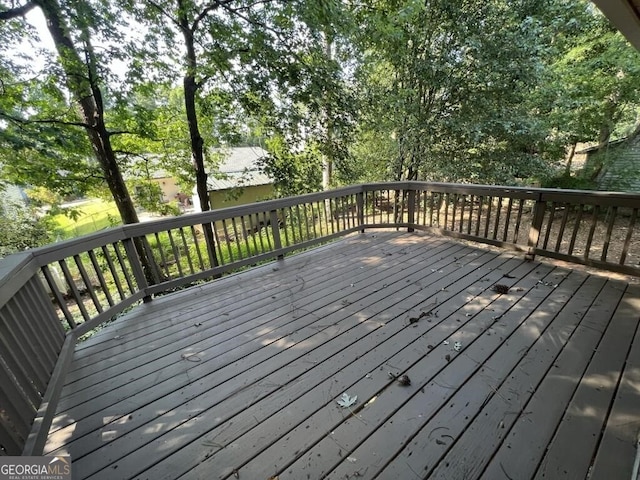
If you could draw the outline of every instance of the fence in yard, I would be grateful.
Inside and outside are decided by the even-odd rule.
[[[529,258],[541,255],[640,276],[640,242],[637,224],[640,196],[628,194],[417,182],[396,182],[353,186],[329,191],[118,227],[12,256],[0,261],[0,454],[39,453],[77,339],[139,301],[149,301],[152,297],[283,256],[355,232],[378,228],[401,228],[424,231],[522,251]]]

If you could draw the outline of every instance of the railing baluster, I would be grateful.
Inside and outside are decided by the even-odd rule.
[[[101,269],[99,265],[94,250],[89,250],[88,254],[92,265],[97,276],[100,286],[109,306],[116,305],[112,297],[103,274]]]
[[[172,231],[170,228],[167,232],[171,248],[172,254],[173,252],[174,261],[178,271],[178,277],[180,278],[184,276],[181,264],[181,256],[179,250],[173,237]]]
[[[135,243],[135,239],[124,239],[122,243],[125,249],[134,278],[135,278],[138,291],[145,291],[148,286],[144,270],[140,261]],[[128,280],[132,292],[136,291],[131,284],[131,282],[127,275]],[[150,297],[145,294],[145,301],[149,301]],[[120,255],[119,257],[122,262],[122,258]],[[125,268],[123,264],[123,269]]]
[[[480,236],[480,229],[482,221],[482,217],[484,201],[484,196],[479,196],[478,199],[478,212],[476,225],[475,232],[475,236],[478,237]]]
[[[624,265],[625,263],[628,251],[634,231],[636,221],[638,212],[638,208],[633,208],[627,231],[624,244],[619,263],[620,265]]]
[[[519,203],[518,208],[516,224],[515,225],[513,238],[512,243],[517,244],[518,242],[520,226],[522,218],[523,212],[523,206],[526,200],[522,199],[519,199]]]
[[[84,284],[85,284],[85,288],[98,312],[100,314],[103,310],[102,306],[97,297],[94,290],[91,280],[88,275],[79,255],[75,255],[73,257]]]
[[[303,232],[302,223],[302,217],[300,213],[299,205],[296,205],[295,208],[296,213],[295,217],[298,224],[299,236],[299,242],[305,241],[305,237]]]
[[[528,243],[528,251],[525,257],[529,260],[533,260],[535,257],[535,253],[539,240],[546,209],[546,202],[542,199],[540,195],[534,206],[532,222],[529,230]]]
[[[489,228],[491,220],[491,213],[493,201],[493,196],[488,196],[487,199],[487,209],[485,223],[484,234],[484,238],[489,238]]]
[[[416,195],[416,190],[412,189],[408,191],[408,213],[407,211],[408,218],[407,220],[409,225],[408,232],[412,232],[415,230],[413,226],[415,223],[415,217]]]
[[[617,206],[610,206],[607,215],[609,216],[609,220],[606,233],[601,256],[601,261],[606,261],[606,259],[610,243],[612,233],[614,225],[617,215]]]
[[[510,197],[507,206],[507,210],[505,218],[504,229],[502,240],[503,242],[507,242],[511,216],[513,205],[513,199],[514,198]]]
[[[550,208],[548,208],[549,212],[549,218],[547,222],[542,248],[546,250],[547,248],[548,242],[551,236],[552,228],[555,218],[555,214],[556,206],[555,202],[551,202]]]
[[[113,243],[112,245],[122,272],[124,276],[129,289],[129,295],[135,291],[135,287],[129,271],[127,267],[126,263],[122,254],[118,243]]]
[[[229,263],[225,261],[222,248],[222,244],[224,243],[228,245],[226,239],[221,242],[218,229],[213,224],[212,228],[212,232],[214,239],[214,247],[215,245],[214,251],[217,250],[217,254],[215,255],[220,265],[225,265]]]
[[[71,294],[72,299],[74,300],[84,320],[85,321],[89,321],[90,317],[86,309],[83,301],[74,279],[64,258],[58,262],[61,268],[64,277]]]
[[[105,258],[107,262],[108,267],[113,279],[119,294],[121,300],[124,300],[126,297],[120,279],[120,277],[117,271],[114,263],[108,250],[106,245],[100,248],[101,249]]]
[[[163,249],[159,234],[156,232],[154,234],[158,251],[160,253],[161,263],[161,267],[164,272],[164,275],[167,279],[171,277],[168,266],[168,262]]]
[[[563,214],[560,227],[558,233],[557,239],[556,241],[555,252],[560,252],[564,233],[568,218],[570,208],[566,201],[563,205]]]
[[[458,201],[458,194],[453,193],[455,194],[451,194],[452,200],[452,215],[450,231],[457,231],[456,224],[457,207]]]
[[[272,230],[274,249],[276,251],[282,250],[282,241],[281,241],[279,225],[278,220],[278,215],[276,210],[270,210],[270,222]],[[278,255],[278,259],[283,259],[283,254]]]
[[[585,247],[584,258],[588,259],[590,254],[591,246],[595,231],[598,220],[598,216],[600,212],[600,205],[596,205],[593,211],[593,215],[590,229]]]
[[[244,257],[241,244],[239,240],[238,230],[236,224],[236,219],[237,218],[233,217],[231,218],[231,222],[235,243],[237,248],[239,261],[240,260],[244,259]]]
[[[195,226],[191,225],[190,228],[191,233],[191,237],[193,240],[194,245],[199,264],[200,270],[203,271],[205,270],[204,261],[201,251],[201,247],[195,227]]]
[[[448,192],[444,193],[444,199],[445,197],[444,206],[445,210],[444,211],[444,221],[443,228],[444,230],[448,230],[448,221],[449,211],[450,195]]]
[[[231,247],[231,243],[225,219],[223,219],[222,222],[223,231],[224,235],[224,242],[226,246],[228,254],[229,254],[229,260],[230,262],[234,262],[234,256]]]
[[[497,240],[502,210],[502,200],[503,200],[502,196],[498,196],[498,203],[496,209],[496,214],[493,233],[492,238],[493,240]]]
[[[183,247],[189,268],[190,273],[194,275],[195,272],[189,248],[184,231],[185,230],[181,227],[178,229],[179,231],[182,242],[182,247]]]
[[[568,254],[572,256],[575,244],[581,225],[581,221],[584,209],[584,204],[580,203],[578,207],[578,213],[574,223],[574,226],[569,246],[568,250]]]
[[[52,275],[48,265],[44,265],[41,269],[47,283],[55,298],[56,302],[58,306],[62,312],[68,324],[68,328],[72,329],[76,327],[75,320],[69,310],[63,295],[60,291],[57,284],[54,279],[54,276]]]

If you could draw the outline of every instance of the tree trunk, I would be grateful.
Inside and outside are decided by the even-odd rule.
[[[36,0],[33,2],[40,7],[47,21],[48,29],[52,37],[62,66],[66,76],[66,81],[68,89],[80,106],[80,113],[88,135],[94,153],[100,165],[123,222],[126,224],[138,222],[137,214],[127,188],[120,171],[111,145],[109,133],[106,128],[104,121],[104,114],[100,90],[96,83],[97,79],[88,75],[85,62],[81,58],[68,33],[68,28],[63,19],[57,0]]]
[[[80,114],[96,158],[101,168],[122,220],[126,225],[139,222],[136,210],[121,173],[110,140],[110,135],[105,124],[101,90],[97,84],[97,79],[92,68],[83,61],[68,32],[68,27],[62,16],[60,6],[57,0],[34,0],[34,4],[40,7],[47,21],[47,25],[59,56],[59,61],[65,73],[67,86],[72,96],[78,103],[80,107]],[[136,239],[135,244],[148,284],[154,283],[153,269],[142,239]]]
[[[568,157],[567,162],[565,169],[565,176],[568,176],[567,177],[571,175],[571,170],[573,158],[574,158],[577,144],[574,142],[571,147],[571,149]]]
[[[333,174],[333,159],[331,158],[325,153],[322,157],[322,189],[327,191],[330,187]],[[327,145],[331,145],[333,132],[332,127],[331,111],[329,103],[328,101],[324,108],[324,117]],[[328,34],[325,33],[324,38],[324,44],[325,54],[329,62],[332,58],[332,42]]]
[[[199,129],[196,106],[196,94],[199,86],[196,80],[197,60],[194,43],[194,37],[187,18],[187,9],[183,4],[183,0],[177,0],[178,10],[178,19],[185,42],[186,52],[186,71],[183,81],[185,107],[189,131],[193,167],[195,172],[197,192],[201,211],[210,211],[210,205],[207,182],[208,178],[204,162],[204,141]],[[212,224],[203,224],[204,235],[211,266],[214,267],[219,265],[215,249],[215,243]]]

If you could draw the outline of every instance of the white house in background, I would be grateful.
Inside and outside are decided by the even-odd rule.
[[[266,156],[267,152],[259,147],[237,147],[224,150],[226,156],[220,165],[218,170],[220,174],[209,173],[207,183],[211,208],[221,208],[245,204],[272,198],[275,192],[272,179],[260,171],[259,160]],[[194,187],[193,194],[193,204],[197,212],[201,208],[197,191]]]

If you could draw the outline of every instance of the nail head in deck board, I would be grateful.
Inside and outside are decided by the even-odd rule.
[[[224,430],[224,434],[230,436],[225,438],[237,438],[244,442],[251,439],[252,433],[257,428],[266,433],[274,431],[270,425],[278,429],[278,439],[257,438],[256,448],[261,451],[266,448],[264,455],[256,452],[249,453],[250,458],[242,452],[242,449],[235,450],[238,456],[230,455],[235,461],[230,463],[237,466],[224,465],[231,469],[238,468],[238,473],[243,478],[243,468],[246,467],[245,478],[250,478],[251,470],[248,465],[254,465],[258,469],[260,462],[271,458],[279,460],[281,457],[290,463],[292,460],[291,455],[294,455],[300,455],[300,453],[294,455],[295,451],[278,452],[279,446],[286,445],[288,441],[291,446],[296,439],[292,436],[297,431],[298,439],[304,439],[305,431],[311,430],[303,428],[308,425],[305,422],[308,422],[306,419],[316,418],[318,430],[316,430],[316,436],[323,426],[326,427],[326,421],[322,422],[319,417],[315,417],[307,408],[315,408],[319,405],[326,405],[319,412],[329,408],[329,404],[334,404],[332,395],[316,397],[321,388],[319,385],[323,384],[318,382],[326,382],[331,385],[332,375],[340,375],[334,372],[350,371],[349,374],[339,380],[342,382],[332,382],[337,383],[342,387],[353,383],[353,379],[357,378],[360,385],[376,382],[364,376],[365,373],[370,372],[375,375],[377,372],[363,367],[367,366],[367,355],[378,355],[377,358],[384,358],[385,355],[388,357],[394,352],[385,350],[386,345],[390,345],[388,342],[389,337],[385,332],[391,333],[392,324],[410,315],[409,311],[421,302],[431,303],[430,297],[438,296],[438,303],[450,301],[453,304],[457,299],[464,303],[469,301],[468,296],[471,295],[465,291],[481,292],[488,289],[495,281],[499,281],[504,271],[493,266],[493,270],[487,269],[482,273],[492,280],[491,282],[481,282],[482,276],[474,277],[477,270],[484,268],[481,265],[489,261],[501,261],[495,255],[487,255],[475,270],[462,270],[461,272],[459,267],[447,271],[444,268],[438,268],[438,270],[445,270],[446,273],[431,273],[429,267],[426,272],[419,272],[419,268],[411,272],[403,264],[398,271],[398,279],[392,286],[387,280],[382,278],[382,276],[372,279],[367,288],[367,293],[357,301],[348,305],[341,304],[337,311],[329,309],[320,315],[331,316],[309,323],[307,320],[305,322],[308,333],[314,336],[308,338],[317,339],[304,348],[313,348],[317,346],[316,354],[318,357],[309,357],[305,355],[306,350],[299,353],[303,355],[300,357],[294,355],[294,348],[288,350],[291,354],[290,359],[280,374],[278,365],[283,365],[270,359],[276,359],[277,357],[262,357],[264,361],[260,363],[259,357],[252,356],[257,374],[262,369],[268,376],[257,376],[248,384],[254,389],[253,392],[245,389],[238,391],[241,393],[246,391],[250,392],[243,398],[250,399],[254,395],[265,395],[264,400],[259,400],[259,397],[255,397],[257,401],[249,401],[249,404],[255,405],[247,409],[261,415],[256,415],[258,419],[261,419],[260,424],[264,424],[264,426],[259,425],[253,429],[256,419],[243,417],[243,408],[247,405],[247,401],[239,402],[236,406],[233,401],[240,397],[226,396],[225,405],[235,406],[238,414],[215,425],[219,425],[216,430],[210,430],[216,426],[212,424],[215,417],[210,417],[207,422],[203,418],[207,418],[207,415],[214,415],[215,409],[220,409],[223,404],[218,402],[215,398],[217,387],[214,390],[206,391],[186,405],[183,400],[178,401],[183,403],[176,403],[176,398],[169,399],[163,404],[170,408],[167,412],[171,412],[171,415],[182,416],[184,420],[186,411],[182,405],[195,408],[194,413],[201,412],[188,423],[182,423],[183,427],[176,428],[175,430],[161,430],[145,437],[145,434],[152,433],[151,427],[154,424],[160,426],[157,422],[172,421],[170,416],[158,417],[147,424],[135,424],[138,414],[148,415],[151,405],[133,412],[134,416],[131,419],[125,415],[121,422],[106,425],[105,430],[122,426],[123,429],[115,432],[118,435],[131,425],[136,425],[136,428],[130,432],[107,444],[114,446],[119,445],[118,449],[103,449],[102,454],[114,458],[111,453],[117,453],[117,450],[119,450],[126,455],[127,463],[136,465],[136,455],[142,455],[143,458],[137,461],[141,464],[149,462],[148,456],[151,456],[150,461],[155,462],[162,458],[166,459],[158,463],[158,470],[147,470],[146,472],[141,472],[141,479],[151,473],[156,471],[162,472],[161,466],[169,464],[175,459],[180,458],[179,453],[183,451],[190,451],[192,448],[197,458],[200,459],[202,454],[206,454],[210,448],[199,444],[202,439],[209,438],[207,431],[218,432],[233,421],[234,423],[228,430]],[[498,304],[496,302],[504,300],[496,300],[491,305],[482,310],[484,316],[462,317],[463,322],[455,322],[454,314],[447,317],[433,318],[431,322],[425,322],[416,326],[403,326],[400,328],[400,324],[395,324],[400,330],[396,335],[398,341],[396,349],[402,345],[401,338],[405,338],[407,345],[405,347],[405,362],[418,359],[422,355],[427,355],[427,358],[434,359],[439,353],[445,369],[452,369],[449,371],[454,372],[463,362],[469,362],[467,369],[478,367],[471,359],[462,355],[458,356],[457,352],[451,352],[453,358],[450,363],[444,363],[441,355],[446,347],[431,339],[436,333],[435,328],[445,328],[441,334],[445,334],[448,323],[453,325],[451,328],[460,329],[460,335],[467,334],[466,330],[471,331],[471,324],[474,328],[482,328],[488,318],[500,316],[495,324],[485,333],[488,333],[469,345],[463,341],[463,349],[465,349],[462,353],[471,352],[467,349],[474,348],[473,345],[477,345],[477,349],[489,348],[491,352],[498,347],[489,347],[485,340],[495,342],[494,344],[501,345],[502,339],[500,338],[504,328],[511,327],[510,323],[513,317],[508,315],[500,315],[501,312],[490,312],[489,309]],[[517,301],[512,308],[522,308],[526,305],[535,312],[544,307],[536,307],[536,302],[542,302],[547,295],[559,295],[560,287],[557,289],[542,285],[529,291],[518,293],[515,291],[505,297],[510,297]],[[315,287],[306,284],[307,272],[306,269],[299,274],[301,278],[306,280],[300,283],[298,283],[302,288],[295,298],[295,306],[302,306],[301,302],[309,296],[321,294],[317,291],[320,287],[317,285]],[[393,381],[390,387],[382,391],[386,392],[393,387],[409,397],[415,393],[415,398],[423,395],[420,391],[414,392],[409,390],[420,385],[416,385],[420,378],[410,371],[408,372],[412,380],[412,387],[400,388]],[[375,323],[377,326],[371,334],[356,340],[359,343],[355,344],[352,352],[350,349],[344,349],[348,345],[350,333],[366,330],[368,325]],[[240,362],[229,360],[227,371],[230,379],[234,375],[239,378],[236,381],[236,386],[243,388],[243,382],[250,380],[243,373],[238,376]],[[318,330],[310,331],[311,326],[325,323],[331,324],[330,330],[326,330],[331,336],[334,339],[330,341],[315,342],[320,339]],[[409,290],[405,281],[406,278],[417,278],[416,275],[425,276],[434,279],[436,283],[431,283],[431,287],[426,288],[431,290],[424,292],[424,282],[411,283],[414,288]],[[393,238],[407,238],[406,234],[391,234],[385,237],[381,236],[375,239],[375,243],[368,243],[370,245],[380,245],[380,249],[386,249],[390,242],[393,243]],[[147,316],[136,313],[145,310],[136,308],[129,319],[129,325],[133,325],[134,321],[149,322],[153,321],[154,314],[150,313]],[[434,249],[421,247],[420,242],[414,243],[405,250],[410,258],[418,253],[426,252],[427,256]],[[166,302],[166,308],[170,307],[170,299],[177,302],[184,301],[187,304],[195,297],[183,292],[175,297],[165,297],[165,299],[158,299]],[[309,454],[320,461],[325,458],[325,453],[330,453],[331,450],[317,449],[324,443],[320,443],[309,450]],[[284,389],[277,385],[268,386],[263,383],[264,380],[259,380],[258,377],[271,380],[278,379],[289,382],[287,379],[293,380]],[[213,288],[209,291],[215,293],[211,296],[212,303],[220,301],[217,299],[218,295],[225,296],[232,295],[233,288],[219,290]],[[109,475],[117,471],[123,478],[127,477],[127,470],[121,470],[119,467],[115,470],[109,467],[104,470],[96,478],[103,476],[110,479]],[[370,255],[387,263],[399,261],[398,258],[400,255],[393,255],[392,257],[385,257],[379,251],[377,255]],[[410,342],[414,340],[413,344],[417,346],[420,341],[425,344],[424,352],[410,352]],[[141,329],[129,327],[127,336],[135,336],[137,331],[143,339],[145,330],[143,326]],[[326,322],[326,320],[334,318],[338,311],[342,311],[341,315],[346,315],[341,321],[341,324],[333,325],[334,322]],[[175,446],[171,449],[177,452],[170,455],[163,453],[167,445],[164,440],[171,440]],[[360,322],[357,317],[360,311],[362,314],[368,315],[376,320],[369,324],[370,321]],[[285,279],[291,276],[291,272],[271,272],[275,278]],[[265,302],[273,302],[269,291],[259,293]],[[313,358],[315,363],[311,363],[308,366],[300,367],[304,363],[294,358],[302,359]],[[243,429],[237,432],[240,437],[231,433],[231,429],[236,425],[244,425]],[[342,243],[340,242],[325,249],[326,259],[331,258],[331,249]],[[138,443],[131,443],[131,447],[127,448],[125,438],[132,439],[137,437],[139,440]],[[419,336],[412,340],[412,333],[426,333],[427,337],[424,338],[424,343]],[[286,476],[290,468],[284,464],[282,466],[281,480]],[[299,262],[298,265],[305,265],[305,255],[300,255],[293,263]],[[351,300],[351,287],[344,289],[347,290],[341,298]],[[483,379],[477,375],[471,377],[471,380],[464,385],[469,385],[474,379],[482,385]],[[214,461],[207,465],[214,469],[206,472],[213,475],[216,471],[217,465]],[[462,285],[463,281],[469,282],[469,286],[459,291],[453,285]],[[382,303],[386,303],[385,307],[381,304],[373,309],[371,306],[374,302],[381,302],[381,295],[386,298]],[[345,260],[353,260],[357,254],[353,250],[346,255]],[[484,303],[489,297],[485,297],[485,295],[496,295],[489,291],[480,294],[480,297]],[[361,471],[363,475],[371,475],[373,470],[367,470],[367,466],[363,466]],[[527,264],[534,267],[532,275],[541,270],[537,263]],[[515,288],[524,281],[523,277],[513,280]],[[340,364],[342,359],[355,359],[346,363],[353,365],[353,367]],[[398,478],[405,478],[408,475],[412,475],[407,468]],[[378,404],[384,406],[386,401],[383,392],[379,399],[382,403]],[[190,373],[202,363],[195,364],[195,366],[188,364]],[[278,413],[284,402],[291,407]],[[121,412],[126,409],[126,403],[117,404]],[[135,342],[129,344],[130,339],[126,342],[127,346],[123,352],[134,346]],[[115,342],[106,334],[102,340],[108,341],[112,344]],[[364,413],[376,406],[377,401],[362,411]],[[322,262],[322,255],[314,257],[314,262]],[[436,348],[429,350],[426,346],[428,344],[436,344]],[[243,305],[252,299],[239,300],[239,305]],[[397,410],[397,415],[402,416],[404,406]],[[91,456],[99,457],[101,453],[100,448]],[[189,388],[193,395],[198,391],[194,387],[184,387]],[[195,464],[185,464],[185,469],[195,467]],[[195,477],[195,470],[184,478]],[[269,467],[267,476],[271,475],[274,467]],[[340,330],[343,324],[352,330]],[[531,331],[534,342],[538,333]],[[279,419],[283,421],[282,427],[275,423]],[[358,423],[358,419],[352,418],[349,423]],[[233,452],[227,448],[223,449],[225,456],[228,452]],[[351,392],[351,386],[348,389],[351,394],[360,394],[356,391]],[[416,262],[418,268],[425,260]],[[306,405],[306,399],[311,399],[309,407]],[[181,434],[188,433],[189,435],[182,439]],[[141,439],[146,446],[139,447]],[[205,300],[206,295],[199,297],[199,300]],[[344,349],[344,352],[338,353],[338,348]],[[417,449],[410,458],[416,457]],[[430,238],[419,234],[416,237]],[[420,365],[420,359],[414,368],[417,368]],[[202,399],[206,402],[202,404],[197,403]],[[179,420],[176,419],[174,425],[179,425]],[[452,266],[456,263],[453,260],[449,261]],[[454,281],[452,275],[459,274]],[[340,339],[341,347],[335,342]],[[509,261],[505,255],[502,261]],[[386,371],[379,372],[386,377]],[[288,263],[291,258],[288,258],[283,265]],[[390,320],[393,316],[398,317],[393,321]],[[335,454],[337,459],[340,457],[337,451]],[[239,463],[249,461],[244,466]],[[292,477],[290,473],[288,478],[300,478],[300,477]],[[174,341],[176,337],[171,336],[171,341]],[[446,240],[453,245],[456,242]],[[483,250],[477,250],[479,256]],[[173,310],[174,312],[179,312],[180,308]],[[96,449],[101,443],[95,443]],[[433,260],[440,261],[441,259],[437,257]],[[250,361],[248,357],[242,361]],[[360,376],[358,370],[363,369]],[[271,267],[264,269],[269,272]],[[264,387],[270,391],[264,392]],[[79,472],[79,478],[84,476]],[[396,302],[394,307],[390,303]],[[221,410],[217,410],[218,417]],[[343,392],[334,392],[338,395]],[[213,459],[221,454],[214,455]],[[380,271],[375,269],[370,272]],[[427,333],[422,328],[428,329]],[[386,383],[389,380],[387,377],[385,380]],[[204,433],[204,437],[198,437]],[[360,460],[356,460],[356,466]],[[545,304],[544,309],[549,307]],[[385,339],[387,342],[382,346]],[[119,465],[120,462],[112,464]],[[384,283],[387,287],[382,287]],[[365,341],[370,343],[360,343]],[[92,349],[101,347],[91,347]],[[391,395],[387,399],[392,399]],[[82,443],[80,438],[78,443]],[[362,440],[357,440],[359,444]],[[346,450],[341,453],[346,454]],[[184,457],[186,460],[190,456]],[[399,275],[403,272],[404,276]],[[360,348],[355,345],[363,346]],[[373,241],[367,238],[367,241]],[[446,283],[437,283],[444,281]],[[535,300],[536,295],[539,298]],[[402,305],[403,302],[408,304]],[[89,456],[86,457],[88,462]],[[242,274],[238,278],[242,278]],[[555,281],[551,283],[559,283]],[[488,335],[491,331],[492,335]],[[380,340],[380,344],[376,338]],[[291,399],[291,403],[287,403]],[[484,399],[480,400],[480,404]],[[273,447],[269,447],[273,443]],[[280,469],[280,461],[278,463]],[[299,378],[299,381],[294,378]],[[284,421],[286,420],[286,427]]]

